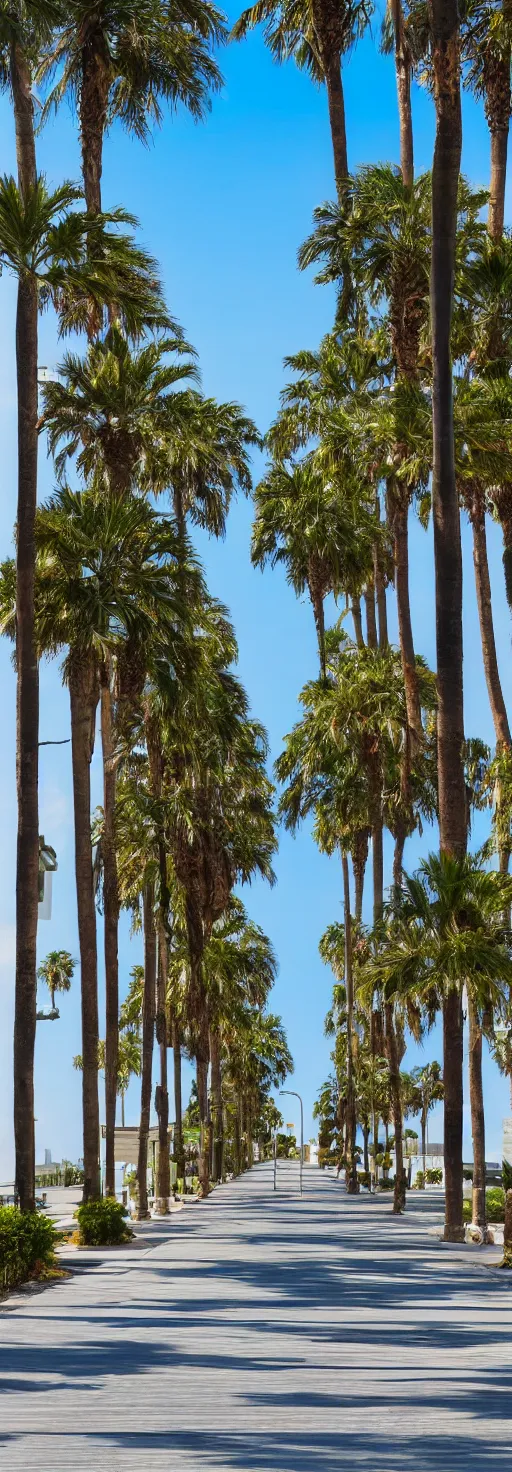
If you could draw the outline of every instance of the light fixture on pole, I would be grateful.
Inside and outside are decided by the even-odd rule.
[[[286,1090],[280,1090],[280,1095],[286,1094],[290,1096],[295,1097],[299,1100],[300,1108],[301,1127],[300,1138],[300,1159],[299,1163],[300,1171],[300,1195],[302,1198],[303,1190],[303,1104],[301,1096],[296,1091]]]

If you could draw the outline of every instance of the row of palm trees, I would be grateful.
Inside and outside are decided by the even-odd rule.
[[[319,675],[301,691],[302,713],[277,763],[283,820],[291,829],[310,815],[318,847],[341,858],[344,911],[335,972],[344,981],[346,1006],[345,1149],[348,1189],[355,1189],[357,1006],[369,1008],[371,1056],[386,1059],[393,1102],[396,1166],[394,1211],[404,1206],[403,1119],[400,1079],[404,1017],[414,1036],[442,1012],[446,1186],[446,1237],[457,1241],[462,1235],[463,1004],[466,999],[470,1028],[470,1083],[475,1165],[474,1219],[485,1224],[485,1148],[481,1065],[483,1029],[500,1059],[502,1030],[510,1025],[510,727],[497,656],[486,540],[486,517],[492,515],[503,531],[505,586],[511,607],[511,437],[510,242],[503,229],[507,147],[510,112],[511,21],[502,0],[464,5],[391,0],[382,43],[395,55],[400,133],[400,165],[368,165],[349,175],[342,97],[342,59],[370,18],[365,6],[342,7],[336,16],[319,4],[257,4],[239,20],[237,35],[263,22],[266,40],[278,62],[292,56],[327,88],[338,197],[315,210],[313,231],[299,251],[299,267],[317,266],[317,283],[336,283],[335,326],[316,351],[301,351],[285,361],[294,376],[282,394],[280,411],[267,437],[270,466],[257,491],[252,556],[257,565],[282,563],[294,590],[310,597],[319,646]],[[466,739],[463,715],[462,574],[460,518],[462,507],[470,519],[483,660],[496,740],[493,754],[480,741]],[[412,506],[434,527],[436,676],[416,652],[410,605],[408,532]],[[489,193],[474,189],[460,176],[462,83],[484,98],[491,157]],[[415,176],[411,94],[413,76],[431,89],[437,118],[432,173]],[[404,844],[425,821],[439,824],[440,857],[430,856],[412,881],[403,874]],[[487,804],[492,814],[489,841],[478,862],[466,857],[471,810]],[[363,886],[370,842],[372,854],[373,925],[362,925]],[[394,839],[393,887],[384,902],[383,829]],[[386,591],[392,583],[396,593],[399,649],[390,647]],[[351,636],[344,612],[332,630],[326,627],[325,604],[330,594],[351,613]],[[336,89],[322,47],[328,30],[336,60]],[[499,874],[481,868],[493,852],[499,857]]]
[[[103,211],[101,189],[104,143],[114,120],[143,141],[166,108],[184,107],[199,120],[222,81],[213,50],[227,37],[223,14],[208,0],[70,0],[1,0],[2,82],[12,97],[18,177],[0,180],[0,260],[18,281],[16,341],[19,469],[15,560],[3,563],[1,574],[2,627],[16,642],[18,816],[14,1065],[16,1183],[22,1209],[34,1207],[34,1068],[38,870],[38,708],[40,659],[60,655],[70,701],[77,904],[81,982],[84,1198],[100,1194],[98,1065],[105,1071],[106,1189],[113,1193],[116,1099],[131,1043],[119,1005],[118,930],[121,906],[130,908],[144,932],[144,963],[136,1024],[140,1029],[142,1112],[139,1166],[140,1203],[144,1213],[154,1035],[159,1045],[160,1208],[167,1209],[169,1182],[167,1054],[173,1047],[176,1100],[176,1149],[182,1155],[180,1063],[183,1048],[196,1060],[201,1133],[200,1176],[203,1191],[224,1172],[223,1129],[229,1115],[238,1141],[235,1153],[240,1164],[272,1083],[282,1082],[291,1062],[280,1020],[264,1008],[276,966],[269,943],[242,911],[234,889],[258,872],[272,882],[276,843],[272,787],[266,772],[266,737],[233,670],[237,645],[227,611],[208,591],[188,533],[195,524],[222,536],[231,496],[251,486],[250,451],[260,441],[254,425],[237,405],[207,399],[199,390],[196,355],[164,302],[156,262],[135,243],[136,221],[121,208]],[[37,168],[37,128],[68,97],[75,105],[82,152],[82,183],[51,190]],[[58,334],[83,340],[63,357],[55,382],[38,391],[38,320],[45,307],[53,307]],[[58,488],[45,506],[37,506],[37,448],[42,431],[53,455]],[[103,763],[103,806],[92,827],[90,770],[99,722]],[[97,905],[102,907],[106,990],[105,1037],[99,1038]],[[213,967],[220,946],[226,973]]]

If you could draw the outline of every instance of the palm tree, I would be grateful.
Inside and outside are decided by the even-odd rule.
[[[101,211],[101,184],[104,135],[116,120],[143,141],[148,139],[151,121],[159,123],[163,102],[174,108],[181,104],[200,120],[208,109],[210,92],[218,90],[222,79],[211,53],[212,46],[225,39],[224,19],[211,0],[187,0],[183,4],[161,0],[69,0],[62,8],[57,29],[46,48],[39,70],[39,76],[54,82],[44,109],[56,108],[67,95],[74,103],[79,118],[84,188],[88,210],[92,215]]]
[[[54,652],[67,645],[64,674],[70,690],[75,829],[75,848],[82,987],[84,1130],[84,1196],[97,1195],[99,1122],[97,1083],[98,1016],[96,939],[90,810],[90,765],[93,751],[101,669],[106,652],[138,631],[138,638],[155,641],[160,627],[168,648],[181,662],[182,634],[188,620],[175,584],[177,539],[173,528],[142,501],[98,500],[93,491],[74,494],[64,488],[40,513],[36,527],[40,558],[37,585],[37,629],[39,649]],[[115,1076],[108,1118],[109,1190],[113,1165],[113,1131],[115,1115]],[[4,591],[5,627],[12,628],[12,610],[9,606],[9,582],[6,569]]]
[[[420,338],[428,320],[431,243],[431,176],[425,173],[406,185],[400,172],[387,164],[361,168],[350,184],[351,213],[338,206],[324,206],[315,212],[316,229],[301,248],[299,261],[302,268],[322,260],[326,263],[319,279],[337,279],[349,269],[357,285],[377,308],[387,307],[389,336],[397,383],[416,384],[419,374]],[[411,739],[419,743],[423,737],[409,598],[408,536],[409,507],[415,488],[397,474],[404,449],[399,440],[381,468],[386,484],[388,513],[394,538],[395,577],[400,641]],[[375,386],[369,390],[369,416],[374,415]],[[386,390],[383,397],[393,408],[394,398]],[[351,420],[351,404],[348,400],[349,425]]]
[[[373,567],[368,566],[366,581],[366,601],[369,612],[374,604],[374,581],[379,613],[379,642],[383,648],[387,642],[387,622],[385,580],[388,558],[388,538],[379,526],[380,511],[371,476],[356,474],[351,448],[341,443],[337,432],[335,446],[333,428],[338,425],[340,410],[350,407],[350,416],[354,414],[355,403],[367,387],[383,377],[383,362],[377,348],[378,333],[370,340],[354,334],[354,327],[326,335],[317,352],[301,351],[285,359],[285,366],[298,376],[281,391],[281,409],[266,438],[275,461],[285,463],[307,447],[318,452],[310,457],[311,461],[323,474],[325,487],[334,487],[349,517],[357,503],[363,545],[370,518],[373,526]],[[347,594],[355,582],[350,598],[355,636],[360,647],[364,643],[361,619],[359,576],[354,579],[347,575]],[[356,557],[354,571],[358,572],[361,557]]]
[[[116,844],[119,872],[119,896],[121,904],[131,909],[137,922],[142,918],[144,957],[141,988],[139,967],[135,969],[128,997],[121,1008],[120,1023],[136,1024],[141,1028],[141,1101],[137,1171],[138,1191],[138,1218],[143,1221],[148,1215],[147,1184],[147,1165],[152,1089],[156,1002],[157,949],[155,906],[155,891],[158,873],[158,854],[154,806],[150,795],[146,758],[135,760],[132,754],[130,762],[123,767],[116,797]]]
[[[376,532],[375,521],[358,496],[356,486],[344,483],[341,475],[327,478],[314,454],[301,461],[287,465],[281,460],[275,461],[255,491],[256,511],[252,540],[252,561],[263,568],[268,561],[274,566],[284,563],[288,580],[299,597],[308,589],[313,611],[318,642],[321,676],[326,677],[326,666],[324,602],[329,593],[358,595],[373,570],[373,552]]]
[[[414,179],[414,149],[411,98],[411,82],[415,57],[411,49],[410,29],[407,25],[407,17],[401,0],[388,0],[382,31],[382,50],[387,53],[394,51],[398,106],[400,143],[400,167],[405,187],[411,187]]]
[[[224,1143],[222,1077],[222,1058],[224,1046],[224,1030],[236,1025],[240,1010],[247,1002],[262,1007],[274,982],[277,970],[276,958],[270,940],[257,925],[249,919],[242,903],[232,895],[225,913],[214,925],[204,953],[204,971],[207,991],[210,1039],[212,1120],[212,1175],[214,1181],[221,1181],[224,1173]]]
[[[422,1066],[418,1066],[411,1071],[412,1090],[410,1112],[414,1114],[419,1113],[421,1125],[421,1145],[423,1176],[422,1184],[424,1188],[426,1165],[427,1127],[429,1113],[436,1103],[443,1099],[444,1091],[440,1064],[436,1060]]]
[[[141,1042],[138,1029],[120,1027],[119,1040],[117,1082],[117,1095],[121,1100],[122,1127],[125,1127],[125,1113],[124,1104],[126,1092],[133,1077],[139,1077],[141,1072]],[[98,1045],[98,1070],[105,1072],[106,1067],[106,1042],[100,1038]],[[73,1060],[75,1069],[83,1070],[83,1061],[81,1055],[77,1055]],[[116,1193],[106,1189],[105,1194],[109,1196]]]
[[[128,237],[119,235],[117,227],[127,219],[121,210],[98,218],[93,231],[87,216],[72,208],[80,194],[71,184],[50,193],[41,178],[22,193],[11,178],[0,180],[0,264],[18,278],[17,357],[19,472],[17,526],[16,635],[17,650],[17,760],[18,782],[17,939],[15,1030],[15,1098],[16,1176],[22,1207],[34,1201],[33,1064],[35,1030],[38,836],[38,678],[34,618],[35,521],[37,482],[38,408],[37,398],[38,310],[51,302],[58,307],[62,331],[86,326],[92,299],[99,309],[114,295],[123,301],[129,315],[133,314],[136,284],[149,259],[134,249]],[[122,261],[124,274],[118,277],[116,267]]]
[[[38,980],[44,982],[50,994],[52,1013],[55,1013],[55,996],[56,992],[64,993],[70,990],[76,964],[68,951],[51,951],[38,968],[37,975]]]
[[[424,860],[415,878],[405,877],[402,891],[391,902],[389,935],[365,966],[364,985],[369,990],[378,985],[387,1000],[412,994],[416,999],[432,999],[433,989],[443,1005],[444,1144],[446,1192],[445,1240],[462,1240],[462,1120],[463,1098],[462,1057],[462,1029],[448,1032],[446,998],[455,992],[458,1001],[451,1014],[456,1019],[462,1012],[462,993],[465,986],[469,1005],[471,1072],[471,1102],[474,1158],[474,1221],[485,1227],[485,1142],[481,1066],[481,1018],[487,1008],[503,1006],[512,975],[512,955],[508,932],[504,931],[502,915],[512,893],[510,876],[482,871],[474,859],[443,854]]]
[[[484,100],[484,108],[491,140],[490,185],[488,227],[491,238],[497,241],[503,236],[509,127],[512,110],[511,83],[512,15],[509,0],[465,0],[462,10],[462,53],[465,85]]]
[[[460,38],[457,0],[431,0],[432,54],[435,85],[436,131],[432,179],[432,268],[431,281],[433,448],[432,492],[436,589],[436,636],[439,707],[438,718],[438,757],[440,845],[442,852],[461,858],[466,850],[466,817],[464,813],[462,619],[462,566],[460,520],[455,471],[451,345],[459,182],[462,135],[459,50]],[[453,987],[446,998],[444,1024],[447,1044],[461,1035],[460,997]],[[453,1180],[454,1195],[449,1204],[448,1224],[460,1215],[458,1184]],[[445,1061],[446,1110],[450,1117],[448,1068]],[[455,1155],[459,1144],[454,1140]]]
[[[299,69],[307,71],[317,84],[325,83],[327,93],[336,185],[341,199],[348,175],[348,162],[342,70],[342,61],[349,53],[368,25],[373,9],[372,0],[344,0],[340,6],[333,5],[330,0],[276,0],[258,0],[253,6],[242,13],[231,33],[234,39],[242,39],[259,24],[264,24],[264,37],[274,60],[281,63],[293,56]]]

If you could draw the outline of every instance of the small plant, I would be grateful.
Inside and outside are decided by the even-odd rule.
[[[369,1188],[371,1184],[371,1177],[370,1172],[361,1171],[357,1173],[358,1181],[360,1185]]]
[[[505,1194],[503,1188],[489,1188],[486,1192],[486,1215],[488,1223],[501,1223],[504,1221],[505,1209]],[[463,1203],[463,1219],[464,1223],[472,1223],[472,1202],[466,1199]]]
[[[75,1214],[78,1225],[78,1241],[80,1246],[97,1246],[116,1245],[130,1240],[134,1234],[126,1224],[128,1213],[125,1207],[113,1197],[107,1197],[102,1200],[84,1203],[80,1205]]]
[[[420,1190],[424,1189],[425,1180],[425,1176],[423,1170],[418,1170],[415,1177],[414,1184],[414,1188]]]
[[[425,1177],[425,1181],[427,1185],[438,1185],[442,1184],[442,1169],[438,1167],[436,1168],[431,1168],[426,1170]]]
[[[59,1238],[52,1221],[39,1212],[23,1213],[16,1207],[2,1207],[0,1211],[0,1287],[8,1289],[30,1278],[49,1276],[55,1269],[55,1246]]]

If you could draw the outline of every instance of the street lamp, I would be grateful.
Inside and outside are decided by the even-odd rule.
[[[301,1096],[296,1091],[284,1090],[280,1090],[280,1095],[286,1094],[295,1097],[299,1100],[300,1108],[301,1127],[300,1142],[300,1195],[302,1198],[303,1190],[303,1104]]]

